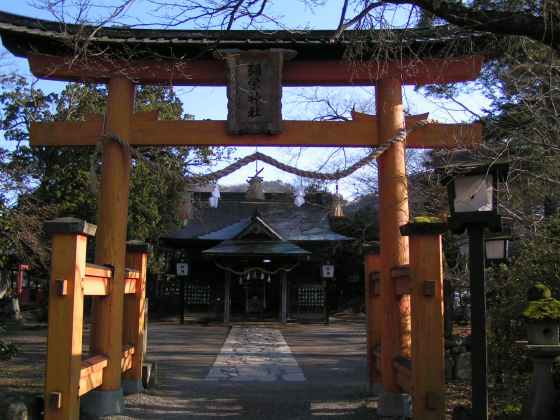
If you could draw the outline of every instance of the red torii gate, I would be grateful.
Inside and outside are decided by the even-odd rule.
[[[359,33],[350,31],[341,42],[331,42],[329,31],[314,31],[298,34],[280,31],[269,34],[255,31],[201,31],[102,29],[88,40],[88,48],[96,47],[104,53],[75,58],[73,49],[76,33],[93,33],[93,28],[67,26],[64,33],[57,23],[36,20],[0,13],[0,32],[4,45],[15,55],[27,58],[33,74],[42,79],[107,83],[109,94],[106,115],[79,122],[33,123],[30,140],[32,146],[76,146],[97,144],[103,135],[116,136],[131,145],[226,146],[327,146],[374,147],[385,142],[423,117],[404,117],[401,86],[408,84],[450,83],[474,80],[479,73],[484,58],[466,53],[455,57],[439,57],[445,50],[445,41],[409,30],[400,37],[410,36],[412,51],[420,44],[426,56],[383,62],[369,61],[350,63],[343,58],[344,49]],[[378,159],[380,206],[380,257],[366,260],[368,316],[368,357],[371,383],[380,383],[388,399],[405,391],[415,394],[414,416],[419,419],[443,419],[443,352],[442,319],[441,269],[441,235],[415,241],[414,257],[418,262],[408,273],[409,241],[399,230],[409,222],[409,215],[404,143],[395,143]],[[375,86],[377,116],[355,114],[350,122],[283,121],[283,131],[274,135],[261,134],[233,135],[228,133],[225,121],[159,121],[154,113],[134,113],[134,84],[152,84],[202,86],[226,85],[227,65],[211,53],[225,45],[229,48],[252,49],[290,48],[298,53],[294,60],[283,63],[282,86]],[[91,347],[93,353],[106,355],[97,400],[105,414],[117,413],[122,405],[121,379],[123,351],[123,299],[126,283],[125,252],[130,162],[129,150],[113,141],[104,141],[95,262],[113,266],[110,293],[95,302]],[[425,328],[433,342],[428,348],[435,356],[430,360],[431,378],[414,386],[434,389],[411,389],[410,381],[402,379],[410,374],[410,367],[394,365],[397,359],[410,360],[412,356],[409,277],[431,274],[435,289],[431,305],[418,329]],[[477,124],[430,124],[413,132],[407,139],[407,146],[419,148],[450,148],[458,146],[475,146],[481,142],[481,126]],[[61,394],[53,406],[47,404],[46,418],[78,418],[79,396]],[[64,378],[45,383],[46,401],[59,391]],[[64,344],[49,340],[49,355],[64,352]],[[426,268],[422,259],[429,258],[432,266]],[[132,55],[123,57],[124,51]]]

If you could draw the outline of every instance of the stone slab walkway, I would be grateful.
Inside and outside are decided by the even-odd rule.
[[[229,328],[222,326],[182,326],[174,324],[154,324],[150,326],[149,357],[159,362],[159,385],[143,394],[126,397],[126,407],[123,415],[112,417],[119,420],[140,419],[158,420],[163,419],[183,419],[202,420],[227,418],[233,420],[313,420],[325,419],[375,420],[376,398],[368,393],[366,384],[365,327],[363,323],[337,323],[325,325],[242,324]]]
[[[277,381],[294,382],[305,382],[305,377],[293,355],[280,330],[272,328],[252,327],[233,327],[230,332],[215,362],[206,378],[207,381],[256,382],[273,382]]]

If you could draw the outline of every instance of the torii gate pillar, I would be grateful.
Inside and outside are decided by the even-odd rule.
[[[113,278],[111,282],[111,292],[108,296],[98,298],[94,301],[91,340],[90,346],[93,354],[102,354],[108,357],[108,365],[104,370],[102,386],[86,395],[84,399],[85,407],[91,406],[96,415],[114,414],[123,411],[123,393],[121,383],[122,368],[121,363],[123,352],[123,320],[125,263],[128,213],[129,179],[131,159],[129,150],[114,141],[106,141],[103,145],[103,161],[98,201],[98,229],[96,239],[95,260],[96,264],[110,264],[113,268]],[[108,100],[105,121],[105,135],[115,135],[128,143],[130,137],[130,129],[134,103],[134,85],[126,78],[111,78],[108,84]]]
[[[400,355],[409,358],[411,345],[410,336],[410,296],[397,296],[394,282],[391,277],[391,269],[408,264],[409,260],[409,251],[408,238],[401,236],[399,228],[408,223],[409,215],[407,183],[405,163],[405,145],[401,142],[396,142],[378,159],[379,207],[379,230],[381,263],[380,302],[382,306],[383,319],[381,323],[381,357],[380,364],[384,394],[396,394],[401,392],[396,380],[393,364],[396,357]],[[376,101],[379,141],[384,142],[396,135],[400,129],[404,128],[404,119],[401,80],[394,78],[379,80],[376,85]]]

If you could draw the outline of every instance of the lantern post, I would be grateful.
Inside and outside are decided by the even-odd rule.
[[[508,163],[494,163],[490,165],[458,165],[445,168],[447,175],[444,180],[448,187],[450,214],[449,225],[454,233],[461,233],[466,229],[469,240],[469,253],[468,262],[470,282],[471,306],[471,321],[472,407],[472,416],[477,419],[484,420],[488,419],[487,362],[486,305],[486,290],[485,277],[486,243],[484,237],[484,232],[487,228],[493,231],[499,231],[501,227],[501,221],[497,211],[497,183],[507,177]]]

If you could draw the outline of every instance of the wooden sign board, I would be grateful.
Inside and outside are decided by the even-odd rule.
[[[325,279],[330,279],[334,278],[334,265],[330,264],[326,264],[321,266],[321,277]]]
[[[176,270],[177,276],[188,276],[189,272],[189,264],[187,263],[182,263],[182,262],[176,264]]]
[[[225,58],[227,65],[227,86],[228,108],[227,128],[230,134],[277,134],[281,132],[282,120],[281,106],[282,88],[282,68],[285,60],[295,56],[295,52],[279,49],[272,49],[268,50],[251,50],[247,51],[235,50],[221,50],[220,54]]]

